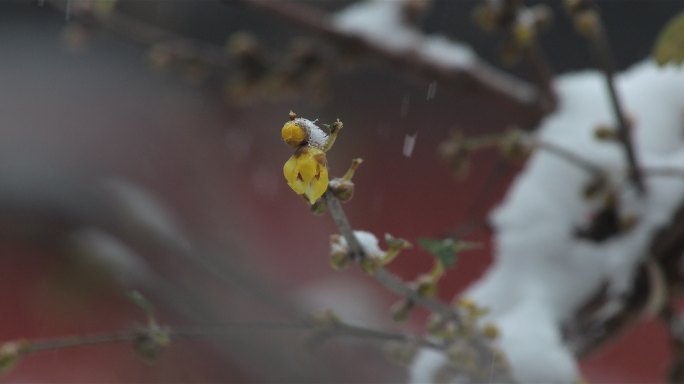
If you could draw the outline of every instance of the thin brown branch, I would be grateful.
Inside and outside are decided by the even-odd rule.
[[[632,182],[641,194],[646,193],[646,186],[644,182],[642,173],[639,166],[630,132],[631,126],[625,115],[620,98],[615,86],[614,75],[615,77],[615,65],[608,37],[596,6],[592,1],[593,10],[596,14],[596,18],[595,33],[589,34],[592,47],[603,73],[606,86],[609,92],[611,108],[617,123],[618,133],[618,138],[624,150],[629,169],[629,176]]]
[[[73,9],[69,10],[70,20],[76,20],[87,25],[95,25],[112,34],[121,37],[145,47],[149,47],[162,43],[173,55],[185,60],[194,60],[213,68],[226,69],[231,69],[228,53],[223,47],[191,38],[129,16],[115,9],[105,15],[90,11],[79,12]],[[69,2],[57,0],[45,0],[45,3],[57,10],[66,13],[68,9]]]
[[[325,38],[343,50],[374,59],[402,73],[438,82],[460,94],[465,94],[469,97],[478,96],[487,101],[487,105],[492,108],[501,107],[507,108],[512,107],[529,113],[537,119],[547,113],[539,91],[536,87],[499,70],[480,60],[475,64],[467,66],[454,66],[436,62],[414,52],[396,51],[357,35],[351,34],[336,27],[329,15],[300,3],[289,1],[261,0],[239,0],[255,9],[274,15],[284,22],[309,30]]]
[[[131,331],[119,331],[119,332],[85,335],[77,335],[60,338],[56,338],[33,340],[24,340],[21,342],[26,343],[27,347],[25,355],[41,352],[59,350],[99,344],[109,344],[123,342],[132,342],[138,337],[138,333]]]
[[[604,172],[601,167],[595,164],[570,150],[558,145],[547,141],[536,139],[530,139],[529,143],[533,147],[540,149],[567,161],[568,162],[575,165],[589,173],[593,176],[599,176],[605,173]]]
[[[525,49],[525,59],[532,71],[541,90],[542,95],[540,99],[543,108],[551,113],[556,107],[558,102],[556,93],[553,87],[553,72],[540,47],[538,42],[535,39],[529,47]]]

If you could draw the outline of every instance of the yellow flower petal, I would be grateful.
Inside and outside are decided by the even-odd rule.
[[[317,148],[308,146],[304,146],[297,151],[285,164],[283,170],[285,179],[287,180],[288,184],[297,194],[304,195],[307,199],[312,204],[322,196],[327,189],[329,182],[326,157],[323,151]]]

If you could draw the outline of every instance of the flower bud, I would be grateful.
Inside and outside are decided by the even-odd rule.
[[[337,270],[341,270],[347,268],[351,263],[351,259],[347,253],[332,253],[330,259],[330,264],[333,269]]]
[[[525,140],[525,133],[517,129],[509,129],[499,143],[499,150],[502,156],[509,159],[516,160],[525,159],[530,153],[530,149]]]
[[[300,126],[293,121],[287,121],[284,125],[281,131],[281,135],[283,140],[289,145],[293,147],[297,147],[301,145],[307,141],[308,135],[306,131]]]
[[[553,21],[553,13],[551,9],[548,5],[540,4],[535,6],[531,7],[531,11],[533,12],[533,16],[535,25],[538,30],[544,30],[548,29],[551,25]]]
[[[344,202],[349,201],[353,197],[354,191],[354,185],[353,181],[337,178],[330,181],[330,188],[333,193],[340,201]]]
[[[418,277],[414,283],[415,289],[420,296],[429,298],[434,296],[437,291],[437,287],[436,280],[433,276],[429,275],[422,275]]]
[[[342,321],[337,314],[333,311],[329,309],[325,309],[320,311],[312,313],[309,317],[309,319],[312,325],[318,328],[324,328],[322,329],[333,327],[337,325],[342,324]]]
[[[500,18],[500,13],[495,8],[488,4],[483,4],[476,6],[472,12],[471,17],[472,19],[479,28],[488,33],[494,32],[498,27],[499,22]]]
[[[608,126],[600,125],[595,128],[594,133],[594,137],[599,140],[606,141],[614,141],[618,139],[618,134],[616,130]]]
[[[587,5],[585,0],[564,0],[564,5],[567,11],[571,13],[579,12],[580,11],[586,8]]]
[[[369,257],[365,257],[367,258],[362,259],[360,263],[360,266],[363,271],[371,275],[372,275],[383,265],[383,261],[384,260],[375,258]]]
[[[21,359],[27,351],[30,345],[24,341],[9,341],[11,342],[6,342],[0,345],[0,369],[4,372],[9,372]]]
[[[517,22],[514,26],[512,31],[515,43],[520,47],[527,47],[531,45],[534,40],[536,36],[536,32],[533,24],[526,22]]]
[[[152,361],[158,357],[162,350],[166,348],[170,343],[170,336],[168,330],[160,327],[157,324],[153,323],[147,327],[139,330],[134,341],[134,349],[145,361]]]
[[[590,9],[577,12],[574,17],[574,21],[575,27],[578,33],[587,38],[594,38],[598,36],[600,28],[600,22],[599,17],[596,11]]]
[[[483,326],[482,331],[483,335],[488,338],[493,340],[498,338],[500,334],[498,327],[491,323],[488,323]]]
[[[348,247],[346,243],[340,235],[334,234],[330,236],[330,263],[332,268],[338,270],[343,269],[347,267],[351,264],[352,260],[350,256]]]

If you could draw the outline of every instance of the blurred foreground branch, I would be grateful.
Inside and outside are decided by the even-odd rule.
[[[11,369],[22,359],[37,353],[96,345],[119,343],[132,343],[134,348],[145,358],[154,358],[164,348],[170,345],[171,339],[182,338],[231,338],[246,332],[278,331],[283,332],[309,332],[311,339],[318,343],[334,337],[344,337],[376,342],[387,342],[392,341],[409,343],[414,346],[444,351],[444,345],[416,335],[361,327],[344,323],[330,313],[324,313],[307,321],[291,322],[265,321],[236,321],[224,323],[218,326],[166,327],[149,327],[105,333],[69,336],[58,338],[8,341],[0,345],[0,369],[7,370]]]

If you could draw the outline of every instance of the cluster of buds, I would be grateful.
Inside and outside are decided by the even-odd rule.
[[[533,45],[540,31],[547,28],[551,24],[552,14],[549,7],[545,5],[538,5],[530,7],[524,7],[521,0],[505,0],[503,1],[486,1],[474,8],[472,16],[477,25],[486,32],[503,32],[507,36],[500,49],[500,56],[505,63],[514,63],[519,59],[523,50]]]
[[[470,167],[470,159],[472,148],[461,131],[452,131],[447,139],[438,145],[438,154],[440,158],[448,164],[455,175],[459,177],[463,177],[467,175]]]
[[[60,42],[65,49],[71,52],[81,52],[87,48],[95,32],[95,26],[97,21],[107,19],[115,10],[117,4],[117,0],[85,0],[71,3],[64,10],[67,14],[67,20],[73,16],[79,20],[68,23],[62,30],[60,34]]]
[[[515,161],[521,161],[527,159],[531,153],[534,147],[528,139],[528,134],[520,129],[515,127],[513,127],[506,130],[498,143],[497,147],[502,157],[508,159]]]
[[[483,317],[487,314],[487,310],[479,306],[469,298],[460,298],[456,305],[462,320],[458,324],[452,319],[447,319],[434,313],[428,320],[427,329],[431,337],[442,341],[447,345],[445,353],[448,362],[437,371],[434,379],[438,382],[453,382],[455,377],[469,377],[471,381],[476,382],[493,381],[492,377],[504,377],[510,368],[505,356],[500,350],[493,348],[483,355],[478,343],[483,338],[494,341],[499,337],[499,329],[491,323],[483,323]],[[483,365],[489,368],[483,371]]]
[[[322,96],[325,92],[325,82],[334,63],[330,58],[330,54],[322,50],[320,45],[310,40],[304,39],[294,39],[285,55],[274,57],[268,55],[257,39],[248,33],[236,33],[230,37],[227,44],[228,52],[235,66],[231,77],[226,84],[227,96],[233,101],[243,102],[256,98],[280,98],[292,96],[300,96],[307,92]]]
[[[136,336],[133,343],[134,350],[146,361],[150,362],[155,360],[164,349],[168,347],[171,341],[168,329],[161,327],[155,322],[151,322],[145,327],[139,328],[136,332]]]
[[[155,44],[151,46],[147,53],[147,61],[153,71],[160,72],[172,71],[180,75],[181,78],[189,84],[195,86],[201,86],[218,73],[222,73],[226,69],[226,65],[222,62],[220,58],[213,57],[205,52],[199,47],[187,41],[167,41]]]
[[[534,146],[528,139],[528,134],[517,128],[513,127],[508,129],[502,134],[480,136],[478,137],[465,137],[461,131],[453,131],[448,138],[439,145],[438,150],[438,154],[445,162],[449,164],[454,174],[460,177],[466,176],[470,167],[470,160],[471,156],[475,151],[490,148],[494,148],[506,159],[517,161],[526,159],[532,151]]]
[[[576,31],[584,37],[592,39],[597,37],[601,32],[601,25],[599,15],[596,7],[592,0],[564,0],[565,8],[572,18]]]
[[[128,293],[128,298],[137,306],[142,310],[147,318],[147,325],[136,328],[133,343],[134,350],[146,361],[150,362],[156,359],[163,350],[168,347],[171,341],[169,330],[165,327],[160,326],[156,319],[155,313],[151,303],[143,295],[136,291],[132,291]]]
[[[290,112],[289,121],[285,123],[281,131],[281,137],[287,144],[294,148],[295,152],[285,164],[283,170],[284,176],[292,190],[301,195],[313,206],[321,198],[328,188],[329,182],[326,153],[332,146],[343,125],[339,119],[329,127],[328,133],[309,119],[299,118],[294,112]]]
[[[479,306],[473,301],[467,298],[460,298],[457,303],[456,306],[461,316],[462,321],[459,325],[450,319],[446,319],[437,314],[432,314],[428,321],[427,329],[431,336],[449,342],[459,339],[464,340],[472,339],[481,335],[492,340],[497,339],[499,335],[499,330],[494,324],[490,323],[481,324],[482,318],[488,313],[487,309]]]

